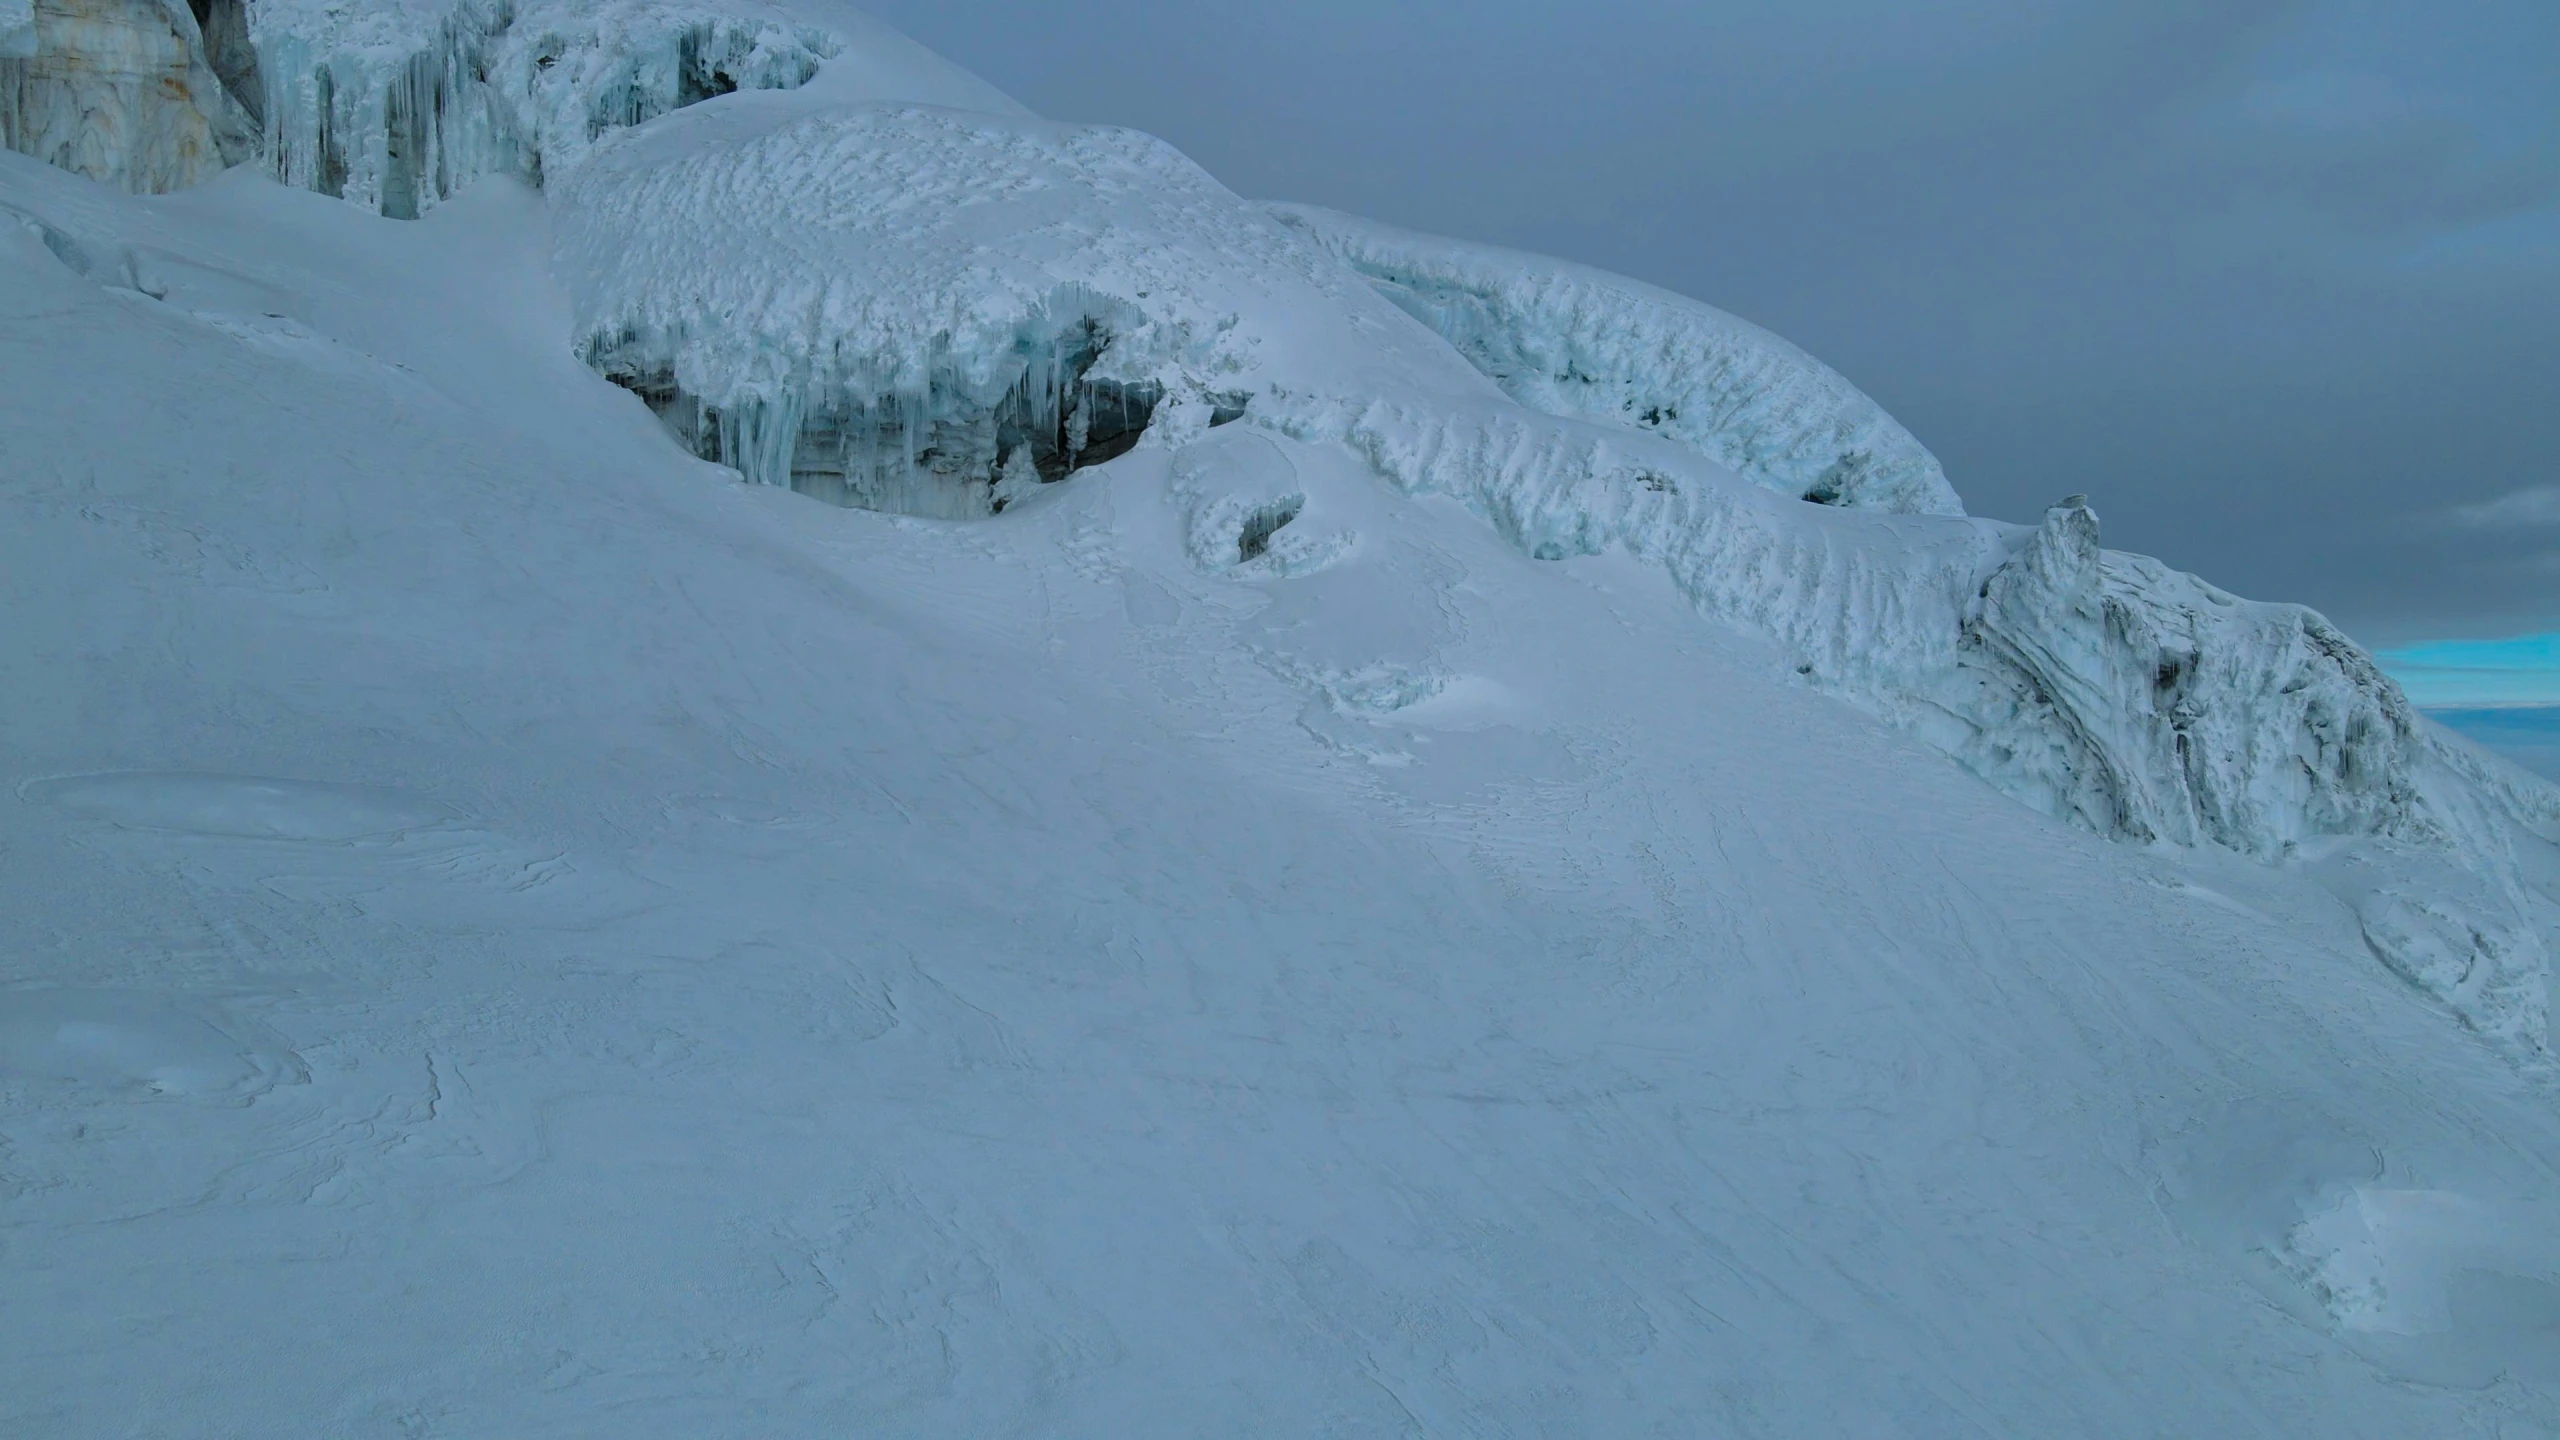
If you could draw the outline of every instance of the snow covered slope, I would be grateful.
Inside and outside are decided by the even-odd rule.
[[[1926,453],[1846,383],[1786,346],[1708,311],[1591,276],[1557,287],[1480,285],[1505,303],[1507,346],[1572,349],[1538,327],[1654,337],[1651,364],[1678,423],[1634,427],[1521,408],[1495,391],[1457,349],[1381,299],[1302,212],[1277,225],[1152,138],[982,111],[835,105],[796,91],[700,106],[610,138],[551,192],[581,353],[665,415],[689,447],[754,479],[854,504],[944,518],[981,517],[1139,441],[1179,448],[1222,419],[1354,451],[1400,488],[1457,495],[1527,553],[1550,559],[1622,548],[1663,566],[1697,607],[1775,640],[1792,672],[1906,726],[2037,808],[2131,840],[2218,844],[2270,860],[2332,838],[2408,841],[2450,852],[2497,897],[2477,920],[2529,938],[2481,969],[2502,980],[2460,1002],[2476,1022],[2539,1063],[2544,926],[2504,851],[2505,816],[2465,829],[2452,817],[2477,789],[2434,762],[2415,713],[2351,643],[2309,611],[2247,604],[2134,556],[2103,556],[2086,507],[2064,507],[2040,534],[1925,512],[1957,508]],[[1496,260],[1407,237],[1395,253],[1406,276],[1491,273]],[[1804,475],[1861,476],[1836,506],[1800,503]],[[1714,455],[1742,456],[1764,483],[1747,484]]]
[[[2093,512],[2066,502],[2035,527],[1801,501],[1716,460],[1722,439],[1525,406],[1333,253],[1141,136],[1041,123],[816,4],[719,9],[832,37],[815,76],[600,126],[536,165],[460,166],[415,223],[243,171],[154,201],[0,157],[0,1050],[0,1432],[56,1435],[2551,1434],[2560,1418],[2560,1137],[2544,998],[2560,835],[2554,792],[2433,730],[2317,615],[2243,601],[2098,545]],[[268,75],[284,40],[354,56],[353,25],[457,10],[254,10]],[[596,57],[654,50],[600,26]]]

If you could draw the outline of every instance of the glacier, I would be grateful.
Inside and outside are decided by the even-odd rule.
[[[1236,196],[1162,140],[1042,119],[852,9],[750,0],[257,0],[165,15],[257,142],[190,186],[133,151],[0,159],[0,965],[0,1428],[38,1433],[671,1434],[2529,1434],[2560,1429],[2560,1118],[2547,987],[2560,916],[2560,792],[2434,726],[2330,623],[2107,548],[2088,496],[2021,526],[1968,516],[1928,450],[1837,372],[1740,319],[1602,272]],[[36,54],[43,4],[0,4],[0,49]]]

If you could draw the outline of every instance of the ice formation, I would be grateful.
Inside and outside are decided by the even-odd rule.
[[[1302,438],[1348,443],[1404,488],[1457,495],[1534,555],[1552,559],[1622,548],[1664,567],[1699,609],[1771,638],[1801,675],[1907,726],[2038,808],[2120,838],[2216,844],[2268,859],[2318,835],[2433,833],[2409,776],[2419,727],[2397,689],[2336,629],[2301,607],[2245,603],[2143,558],[2100,551],[2095,515],[2074,498],[2030,532],[1981,520],[1872,517],[1791,506],[1664,440],[1523,413],[1278,404],[1268,422]]]
[[[2422,723],[2393,682],[2327,620],[2300,606],[2245,602],[2147,558],[2101,550],[2095,514],[2079,496],[2059,504],[2031,531],[1984,520],[1871,514],[1805,506],[1751,486],[1664,438],[1524,412],[1376,402],[1354,406],[1286,395],[1257,413],[1260,422],[1304,440],[1346,444],[1405,491],[1455,496],[1531,555],[1554,560],[1621,550],[1662,568],[1701,612],[1768,638],[1800,677],[1921,737],[1997,787],[2039,809],[2122,841],[2217,845],[2267,862],[2309,860],[2349,845],[2340,889],[2366,910],[2365,939],[2383,961],[2522,1064],[2554,1064],[2543,981],[2560,927],[2560,907],[2516,866],[2511,833],[2560,837],[2560,795]],[[2356,845],[2385,846],[2397,868],[2432,863],[2442,903],[2425,925],[2374,919]]]
[[[855,503],[941,516],[986,515],[1085,458],[1071,436],[1087,406],[1109,408],[1117,447],[1148,423],[1176,450],[1216,419],[1350,448],[1403,490],[1456,495],[1534,557],[1626,550],[1663,567],[1701,611],[1767,637],[1802,678],[1912,731],[2035,808],[2129,842],[2216,845],[2274,862],[2331,841],[2362,839],[2471,854],[2471,871],[2499,871],[2490,833],[2524,812],[2499,800],[2496,821],[2464,821],[2471,794],[2395,687],[2331,624],[2301,607],[2247,603],[2141,557],[2103,552],[2089,507],[2067,502],[2031,530],[1964,518],[1934,459],[1870,400],[1793,347],[1717,312],[1594,271],[1391,232],[1300,208],[1258,212],[1149,137],[957,110],[824,106],[796,96],[787,105],[705,107],[611,139],[553,197],[561,260],[590,362],[645,395],[695,449],[756,479]],[[1192,506],[1195,562],[1289,573],[1322,557],[1269,554],[1289,500],[1281,490]],[[2523,989],[2440,996],[2499,1035],[2535,1032]],[[2483,926],[2524,936],[2518,966],[2539,966],[2543,945],[2516,886],[2482,888]]]
[[[1274,225],[1162,142],[1133,132],[946,108],[791,106],[707,107],[600,145],[581,170],[553,189],[561,273],[572,289],[580,348],[598,369],[641,394],[695,450],[757,480],[868,507],[958,519],[995,513],[1026,487],[1126,451],[1159,415],[1178,436],[1243,416],[1276,378],[1308,373],[1307,354],[1370,354],[1370,384],[1411,386],[1417,373],[1478,396],[1484,382],[1314,248]],[[1402,337],[1403,366],[1361,337],[1363,325]],[[1249,320],[1291,315],[1289,331]]]
[[[1963,513],[1937,459],[1877,404],[1833,370],[1777,336],[1704,304],[1616,275],[1538,256],[1411,233],[1315,207],[1279,204],[1271,212],[1351,264],[1399,306],[1438,332],[1520,403],[1550,413],[1610,421],[1672,437],[1752,480],[1814,502],[1939,516]]]
[[[253,143],[252,121],[224,86],[208,54],[196,12],[175,0],[0,0],[0,144],[119,189],[144,193],[175,191],[248,156]]]
[[[709,4],[678,0],[397,0],[357,7],[320,0],[258,0],[249,17],[264,81],[263,112],[268,159],[282,179],[401,217],[420,215],[481,174],[509,174],[537,184],[570,168],[600,136],[724,93],[800,88],[832,61],[831,98],[1010,106],[999,95],[856,11],[817,0]]]

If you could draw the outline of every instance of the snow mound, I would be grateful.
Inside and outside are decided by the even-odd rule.
[[[553,191],[559,268],[575,301],[578,344],[593,366],[645,397],[695,451],[748,477],[851,504],[954,519],[994,514],[1027,488],[1125,452],[1155,423],[1180,436],[1242,417],[1271,382],[1327,374],[1359,388],[1429,384],[1482,397],[1483,381],[1321,252],[1244,203],[1164,142],[1134,132],[940,108],[795,104],[705,107],[599,145],[589,163]]]
[[[1867,396],[1830,368],[1773,334],[1709,306],[1607,272],[1518,252],[1416,234],[1306,205],[1275,205],[1271,212],[1353,266],[1400,307],[1434,329],[1520,403],[1548,413],[1602,420],[1666,435],[1757,482],[1821,504],[1956,516],[1963,508],[1936,458]]]
[[[285,182],[348,199],[392,216],[415,217],[483,174],[508,174],[537,184],[574,166],[600,136],[724,93],[798,89],[834,62],[831,91],[845,97],[1010,108],[1001,95],[855,11],[821,1],[704,4],[678,0],[408,0],[354,7],[322,0],[260,0],[250,17],[263,78],[267,158]]]

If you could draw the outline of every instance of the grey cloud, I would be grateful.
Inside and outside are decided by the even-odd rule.
[[[2463,527],[2487,529],[2511,526],[2540,527],[2560,527],[2560,484],[2550,484],[2516,491],[2493,500],[2454,507],[2448,517]]]
[[[2466,225],[2545,208],[2560,196],[2560,160],[2549,147],[2500,144],[2439,98],[2416,94],[2379,75],[2334,72],[2279,77],[2252,84],[2206,114],[2189,117],[2180,138],[2192,164],[2207,177],[2203,195],[2229,203],[2288,202],[2361,228],[2388,231]],[[2215,178],[2228,188],[2213,196]]]

